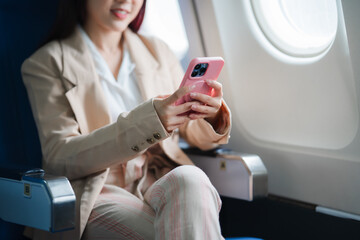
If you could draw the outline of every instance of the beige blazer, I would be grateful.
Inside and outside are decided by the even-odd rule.
[[[76,204],[77,210],[76,229],[68,232],[53,234],[37,230],[28,233],[35,239],[80,239],[95,201],[105,183],[110,167],[116,164],[124,163],[143,153],[149,147],[159,142],[163,150],[171,159],[180,164],[192,164],[191,160],[182,152],[178,145],[179,134],[186,139],[189,143],[202,149],[208,149],[228,142],[230,127],[230,112],[224,103],[222,108],[223,114],[222,124],[225,125],[225,134],[217,134],[210,124],[204,120],[197,120],[189,122],[176,132],[170,134],[165,130],[158,117],[153,105],[153,98],[159,95],[170,94],[177,89],[183,76],[183,72],[177,59],[164,43],[154,38],[144,37],[134,33],[130,30],[126,30],[123,35],[129,50],[130,55],[135,65],[135,73],[144,102],[132,111],[120,114],[116,122],[111,124],[106,100],[90,54],[78,28],[72,36],[64,40],[51,42],[41,48],[22,64],[22,76],[26,87],[37,126],[43,154],[43,167],[47,173],[66,176],[70,181],[77,198]]]

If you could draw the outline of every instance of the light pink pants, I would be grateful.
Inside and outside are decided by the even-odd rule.
[[[210,239],[213,240],[222,239],[219,222],[219,213],[221,206],[221,201],[217,192],[203,171],[194,166],[179,166],[174,169],[159,179],[148,188],[144,195],[144,201],[124,189],[113,185],[106,185],[95,204],[94,208],[89,219],[82,239],[152,239],[165,240],[182,239],[191,240],[195,239],[202,240]]]

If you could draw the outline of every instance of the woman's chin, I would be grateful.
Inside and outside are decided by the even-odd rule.
[[[110,29],[117,32],[122,32],[126,30],[129,24],[126,24],[122,22],[120,23],[116,23],[112,24]]]

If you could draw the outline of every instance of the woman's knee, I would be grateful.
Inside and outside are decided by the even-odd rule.
[[[185,165],[177,167],[162,177],[149,189],[145,195],[147,202],[153,207],[155,211],[161,209],[166,205],[171,204],[180,205],[182,204],[196,208],[200,208],[205,203],[210,204],[212,201],[217,211],[219,211],[221,207],[221,200],[216,190],[205,173],[199,168],[195,166]],[[187,204],[191,202],[191,206]]]
[[[177,192],[179,196],[182,195],[182,197],[186,196],[184,200],[189,201],[191,200],[192,204],[196,204],[197,201],[200,205],[204,204],[204,201],[208,202],[213,200],[219,211],[221,207],[221,200],[219,195],[217,191],[211,182],[206,174],[199,168],[195,166],[188,165],[184,165],[176,168],[169,172],[169,179],[166,179],[171,182],[173,187],[177,187],[177,189],[169,189],[170,191]]]
[[[177,167],[170,172],[169,171],[169,175],[173,178],[179,179],[181,181],[186,185],[191,185],[193,186],[205,184],[207,185],[210,184],[211,186],[211,183],[207,175],[199,168],[195,166],[189,165],[185,165]]]
[[[178,187],[181,188],[180,191],[190,192],[191,194],[195,195],[198,193],[210,192],[216,195],[218,194],[216,190],[210,181],[207,175],[199,168],[195,166],[188,165],[184,165],[176,168],[169,172],[167,181],[174,187]]]

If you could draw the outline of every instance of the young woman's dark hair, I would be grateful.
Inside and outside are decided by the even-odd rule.
[[[42,46],[49,42],[53,40],[57,40],[64,39],[70,36],[75,30],[77,24],[83,25],[86,18],[86,4],[87,0],[59,0],[56,18],[54,24],[50,33],[46,39],[41,46]],[[146,0],[144,0],[143,4],[138,14],[134,20],[130,23],[129,27],[132,31],[137,32],[142,24],[145,12]]]

